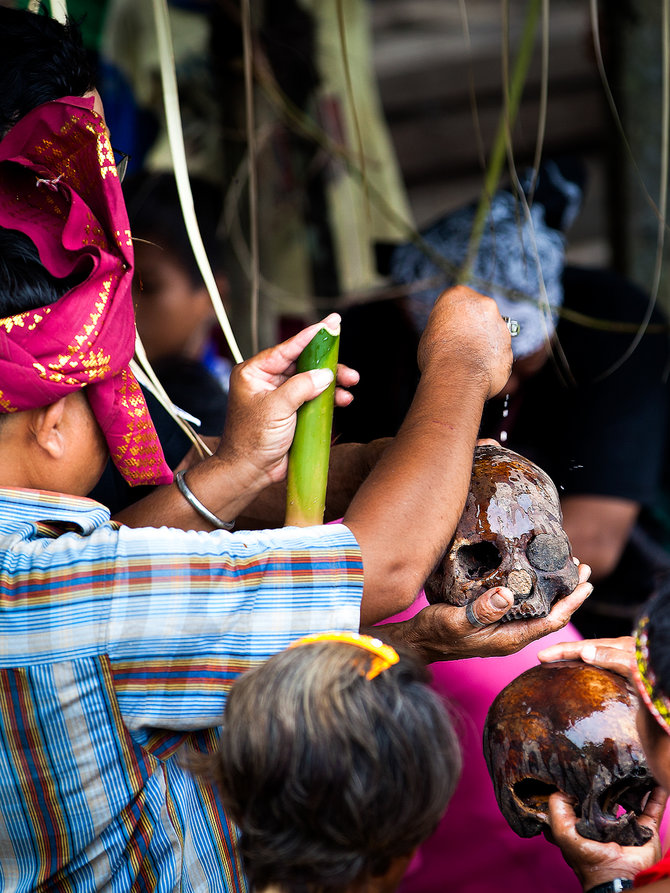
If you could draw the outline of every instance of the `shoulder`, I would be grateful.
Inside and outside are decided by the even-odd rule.
[[[614,270],[566,266],[563,276],[564,307],[557,329],[557,335],[571,371],[579,384],[588,383],[601,377],[605,388],[608,380],[618,386],[618,377],[629,382],[644,376],[648,383],[652,375],[660,382],[669,358],[668,345],[668,322],[661,308],[653,305],[648,294],[636,284]],[[617,371],[608,372],[617,366]]]

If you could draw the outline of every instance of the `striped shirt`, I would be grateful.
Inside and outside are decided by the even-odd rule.
[[[308,632],[358,628],[363,579],[360,549],[344,525],[256,532],[187,532],[166,528],[128,529],[111,522],[106,508],[90,500],[37,491],[0,488],[0,891],[58,890],[77,891],[246,891],[236,851],[234,828],[227,820],[212,790],[183,769],[188,751],[213,748],[228,689],[238,675]]]

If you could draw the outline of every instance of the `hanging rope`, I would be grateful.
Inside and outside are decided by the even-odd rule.
[[[156,27],[167,132],[172,158],[175,177],[184,220],[196,261],[210,296],[218,320],[235,362],[241,362],[242,356],[231,328],[202,240],[195,213],[188,172],[179,104],[177,83],[167,0],[152,0]]]
[[[249,188],[248,195],[250,235],[250,283],[251,287],[250,302],[250,312],[252,353],[257,353],[259,349],[259,326],[258,322],[260,269],[259,264],[258,211],[258,188],[257,184],[255,124],[253,83],[254,64],[250,0],[242,0],[242,24],[247,147]]]

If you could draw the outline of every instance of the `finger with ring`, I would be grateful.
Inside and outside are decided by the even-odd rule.
[[[488,624],[479,620],[475,613],[473,608],[474,602],[471,602],[466,605],[465,609],[466,617],[470,623],[472,625],[477,628],[482,628],[488,625]]]

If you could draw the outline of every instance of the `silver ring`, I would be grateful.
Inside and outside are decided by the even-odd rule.
[[[473,606],[473,602],[469,602],[465,607],[466,618],[467,618],[471,625],[477,628],[482,628],[488,625],[488,624],[479,620],[476,616],[474,612]]]
[[[505,322],[512,338],[516,336],[520,333],[520,326],[519,322],[509,317],[503,317],[504,322]]]

